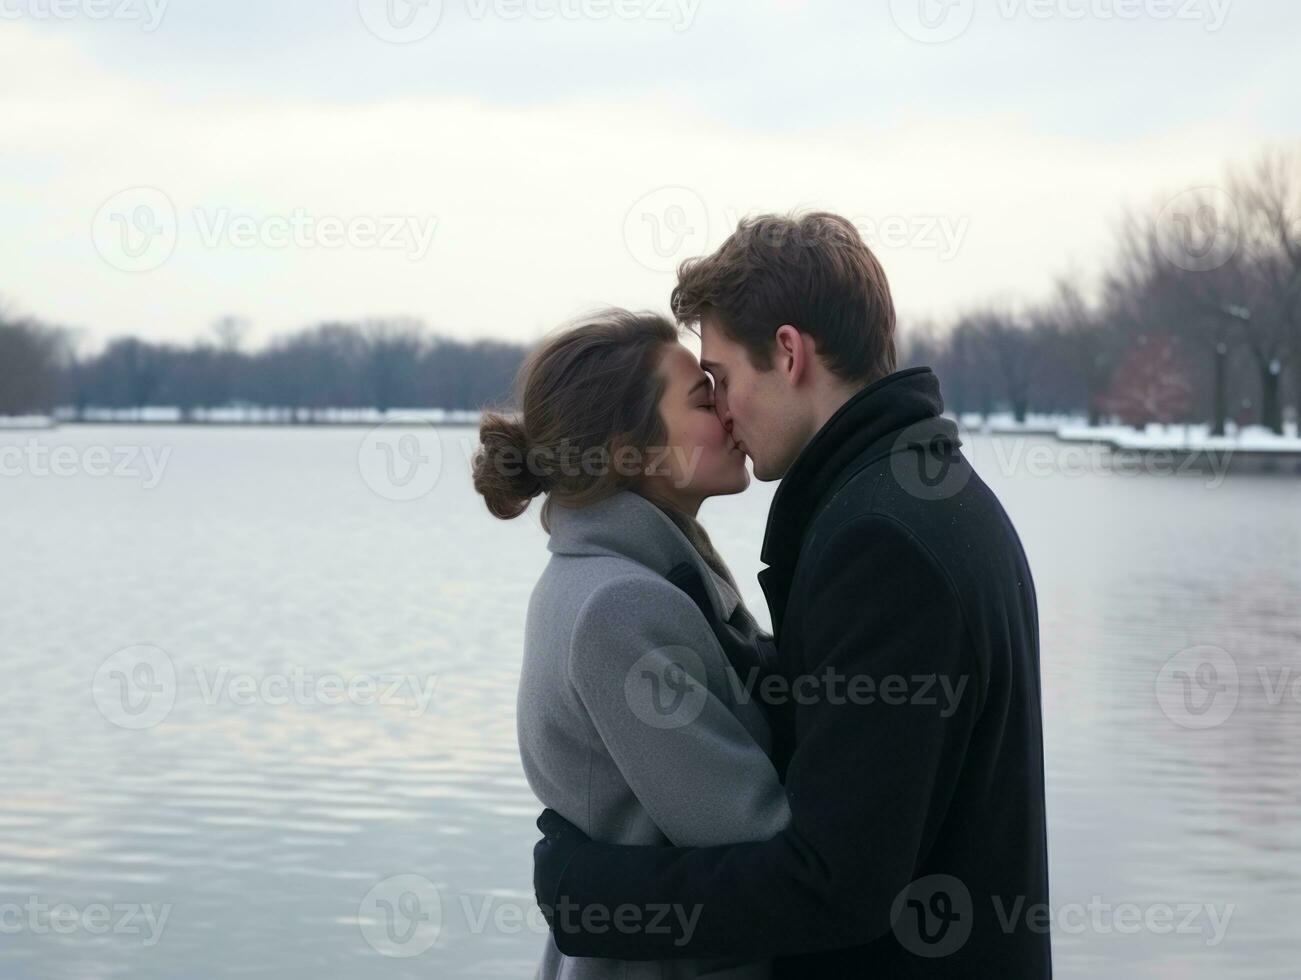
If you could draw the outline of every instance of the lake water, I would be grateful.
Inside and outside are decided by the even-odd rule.
[[[513,716],[525,602],[548,553],[536,520],[492,521],[467,481],[472,429],[389,431],[86,426],[41,433],[0,432],[0,664],[0,978],[531,977],[546,928],[532,906],[531,857],[537,809],[519,766]],[[1007,506],[1028,550],[1040,597],[1056,970],[1059,977],[1295,978],[1301,941],[1301,483],[1288,477],[1120,474],[1071,456],[1047,438],[972,437],[967,451]],[[754,577],[771,486],[758,484],[741,496],[707,503],[702,515],[762,622],[768,618]]]

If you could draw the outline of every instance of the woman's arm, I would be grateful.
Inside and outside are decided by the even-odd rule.
[[[605,583],[585,602],[576,620],[569,662],[570,678],[615,764],[655,824],[677,846],[700,846],[770,839],[790,822],[790,808],[770,757],[707,683],[706,671],[730,680],[723,655],[709,626],[692,600],[672,584],[628,575]]]

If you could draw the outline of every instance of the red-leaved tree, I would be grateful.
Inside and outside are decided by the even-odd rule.
[[[1146,334],[1139,337],[1136,345],[1123,356],[1112,378],[1110,388],[1101,400],[1105,411],[1118,417],[1127,425],[1141,426],[1149,422],[1170,423],[1185,417],[1193,402],[1193,389],[1188,369],[1173,338],[1164,334]]]

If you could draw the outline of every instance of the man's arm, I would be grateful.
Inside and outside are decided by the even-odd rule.
[[[910,883],[946,812],[983,697],[984,682],[953,586],[933,558],[905,528],[888,518],[871,515],[840,528],[813,575],[805,629],[806,676],[789,691],[797,706],[798,744],[788,768],[786,788],[793,815],[790,827],[767,841],[701,848],[616,846],[574,839],[542,841],[560,860],[541,860],[534,869],[539,903],[548,911],[558,948],[568,955],[630,959],[793,954],[867,943],[889,931],[893,900]]]

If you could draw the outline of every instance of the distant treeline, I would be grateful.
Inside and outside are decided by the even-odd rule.
[[[1272,151],[1245,169],[1229,169],[1219,187],[1196,188],[1170,198],[1161,209],[1127,216],[1109,267],[1095,289],[1064,278],[1047,301],[1021,309],[992,305],[970,311],[943,329],[914,329],[905,335],[904,356],[907,363],[935,365],[949,409],[964,412],[1013,411],[1019,419],[1029,412],[1083,412],[1094,422],[1107,415],[1128,423],[1206,421],[1220,434],[1226,419],[1280,430],[1287,405],[1296,408],[1301,387],[1301,152]]]
[[[47,412],[56,406],[70,407],[79,415],[89,408],[128,409],[173,405],[184,413],[241,404],[284,409],[353,408],[436,408],[468,410],[509,398],[515,374],[527,350],[523,345],[493,341],[463,342],[430,334],[418,321],[392,320],[321,324],[281,337],[255,353],[240,350],[241,324],[232,318],[217,322],[212,337],[187,346],[126,337],[115,339],[94,356],[77,356],[69,333],[31,320],[0,320],[0,416]]]
[[[1049,299],[1025,308],[989,304],[942,325],[904,325],[902,363],[933,365],[939,374],[948,409],[959,412],[1078,413],[1140,425],[1146,422],[1207,421],[1220,433],[1227,419],[1281,430],[1287,407],[1297,405],[1301,376],[1301,152],[1271,151],[1246,168],[1229,170],[1218,188],[1199,188],[1175,195],[1160,208],[1127,217],[1108,268],[1088,284],[1062,279]],[[211,338],[186,346],[119,337],[94,356],[79,356],[69,331],[0,315],[0,415],[46,412],[53,409],[176,407],[184,412],[242,404],[275,409],[366,408],[435,408],[470,411],[509,400],[514,375],[527,351],[523,345],[492,341],[460,342],[432,335],[416,320],[388,320],[322,324],[287,335],[252,353],[240,349],[241,324],[231,317],[216,323]]]

